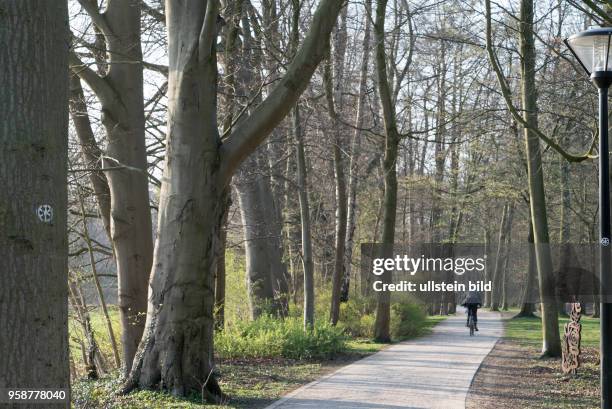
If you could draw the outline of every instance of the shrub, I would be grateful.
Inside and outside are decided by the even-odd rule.
[[[346,303],[342,303],[340,307],[340,321],[346,329],[347,333],[355,337],[365,337],[369,338],[373,336],[373,329],[375,318],[374,314],[367,313],[367,300],[357,297],[349,299]]]
[[[221,358],[262,358],[281,357],[295,359],[327,358],[346,350],[346,338],[342,327],[334,327],[325,321],[317,322],[312,330],[304,331],[301,318],[295,317],[289,317],[283,320],[270,316],[263,316],[253,321],[240,321],[228,326],[224,331],[220,331],[215,334],[215,350]]]
[[[423,307],[418,304],[406,302],[393,303],[391,309],[391,334],[394,339],[400,340],[421,335],[424,328],[427,315]]]

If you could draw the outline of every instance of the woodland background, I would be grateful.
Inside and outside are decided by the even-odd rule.
[[[81,377],[122,379],[123,393],[138,388],[160,388],[180,397],[203,391],[204,398],[218,403],[227,399],[216,379],[214,359],[250,359],[279,356],[303,360],[337,355],[354,339],[396,340],[422,333],[430,317],[455,312],[456,299],[440,299],[423,306],[409,299],[374,295],[359,271],[360,243],[486,243],[498,257],[487,274],[497,286],[484,302],[493,309],[519,308],[521,314],[542,317],[543,355],[560,356],[558,318],[564,307],[553,301],[536,305],[504,297],[504,246],[513,243],[593,243],[597,241],[597,93],[561,40],[576,32],[612,22],[605,2],[560,0],[537,1],[325,0],[185,2],[69,0],[67,12],[70,34],[67,55],[70,123],[68,128],[67,163],[68,295],[70,323],[70,371],[74,382]],[[523,285],[549,286],[554,255],[537,248],[524,256],[531,260]],[[27,154],[21,163],[37,164]]]

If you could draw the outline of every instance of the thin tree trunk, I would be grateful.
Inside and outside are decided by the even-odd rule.
[[[96,141],[92,130],[84,94],[80,79],[76,74],[72,73],[70,77],[70,112],[82,154],[83,162],[87,168],[91,170],[89,174],[89,178],[92,185],[101,218],[108,237],[112,245],[110,229],[110,213],[111,203],[110,192],[107,179],[101,170],[101,159],[103,154]]]
[[[531,215],[533,223],[535,252],[538,271],[542,318],[542,332],[543,338],[542,357],[561,357],[561,350],[556,299],[553,295],[554,284],[552,273],[552,261],[549,240],[548,222],[547,218],[543,170],[538,130],[537,103],[537,94],[535,84],[536,59],[533,27],[534,13],[533,0],[522,0],[520,4],[520,34],[519,38],[521,59],[521,96],[523,111],[522,120],[526,123],[523,131],[526,147],[529,192]],[[499,70],[496,58],[493,51],[492,40],[491,4],[490,0],[485,0],[486,18],[486,46],[490,61],[496,72],[509,109],[514,110],[508,97],[507,87]],[[571,156],[560,150],[557,145],[556,149],[566,157]]]
[[[396,164],[400,139],[396,123],[395,109],[392,103],[391,92],[387,76],[387,60],[385,48],[385,20],[387,0],[377,0],[376,17],[374,26],[376,39],[376,66],[378,82],[379,96],[383,114],[385,134],[385,142],[383,166],[384,176],[384,197],[383,212],[382,243],[386,250],[391,250],[394,242],[397,201],[397,187]],[[391,341],[390,328],[390,294],[387,290],[378,294],[374,335],[375,339],[380,342],[387,342]],[[391,271],[385,271],[381,277],[383,283],[391,283]]]
[[[119,353],[115,336],[104,295],[102,287],[98,276],[95,257],[92,242],[90,238],[82,192],[80,187],[77,187],[78,192],[77,192],[81,214],[81,219],[83,227],[83,236],[88,252],[92,275],[101,308],[104,316],[111,345],[113,352],[113,357],[115,362],[116,368],[121,368],[121,363]]]
[[[559,238],[560,242],[559,250],[560,254],[558,259],[560,263],[559,267],[562,269],[570,265],[572,255],[570,241],[571,232],[570,215],[571,200],[570,175],[570,163],[560,157],[561,164],[560,164],[562,199],[560,221],[560,234]],[[566,316],[568,315],[565,309],[565,301],[559,298],[558,303],[559,315]]]
[[[492,281],[491,304],[491,311],[499,311],[499,307],[503,302],[504,278],[506,261],[507,261],[509,250],[509,243],[508,239],[511,233],[514,210],[514,203],[507,203],[504,207],[500,229],[495,268]]]
[[[349,172],[347,216],[347,221],[344,270],[340,299],[343,303],[349,299],[349,292],[352,269],[352,258],[354,243],[354,237],[356,224],[357,204],[357,186],[359,175],[359,170],[358,165],[361,152],[362,126],[363,126],[367,86],[369,62],[370,58],[371,28],[371,21],[370,17],[372,9],[372,0],[366,0],[365,5],[365,29],[363,43],[363,54],[361,63],[361,67],[357,108],[357,116],[355,122],[355,129],[351,143],[351,156],[349,164]]]
[[[226,275],[225,256],[227,240],[227,227],[229,210],[231,203],[231,199],[229,191],[225,200],[225,211],[222,219],[220,235],[217,248],[216,274],[215,277],[215,328],[218,330],[223,330],[225,323],[225,304],[226,282]]]
[[[522,296],[521,309],[517,315],[519,317],[533,317],[535,312],[535,303],[531,302],[530,300],[533,295],[533,287],[536,280],[537,268],[535,256],[534,238],[531,217],[529,221],[528,246],[528,267],[524,291]]]
[[[98,361],[101,356],[92,326],[88,308],[85,302],[77,279],[71,277],[68,284],[69,294],[69,299],[72,306],[77,315],[77,320],[81,325],[84,334],[87,341],[87,349],[86,358],[84,362],[88,379],[98,379],[101,368],[96,361]]]
[[[522,79],[521,88],[522,105],[524,110],[524,117],[531,128],[524,128],[524,133],[528,163],[528,170],[530,202],[534,231],[535,252],[539,278],[543,335],[542,356],[555,357],[561,357],[561,350],[556,299],[550,296],[554,285],[552,274],[552,260],[550,251],[548,222],[546,209],[545,190],[543,176],[543,165],[541,154],[539,138],[532,130],[537,128],[537,98],[535,82],[535,49],[533,29],[534,9],[533,0],[522,0],[520,8],[520,45],[522,57],[521,74]]]
[[[292,119],[293,123],[293,131],[296,139],[297,177],[299,203],[300,207],[301,226],[302,234],[301,240],[302,244],[302,259],[304,274],[304,325],[306,329],[313,327],[314,323],[314,270],[312,246],[311,233],[310,211],[308,199],[307,169],[306,165],[304,143],[300,124],[299,107],[296,105]]]
[[[67,192],[68,78],[67,71],[68,15],[66,2],[1,1],[0,58],[2,67],[0,74],[0,175],[0,256],[2,267],[0,290],[0,388],[49,388],[70,390],[70,370],[68,346],[67,271],[68,248],[67,241]],[[44,404],[49,408],[70,408],[70,402]],[[33,408],[41,405],[27,404],[14,406]]]
[[[484,233],[484,241],[485,253],[487,256],[488,260],[491,260],[490,253],[491,255],[491,235],[490,230],[486,227]],[[491,291],[485,291],[484,296],[483,307],[490,308]],[[490,281],[492,282],[492,277],[490,268],[487,262],[485,270],[485,275],[484,279],[486,283]]]
[[[511,233],[512,227],[511,216],[510,218],[508,235],[506,241],[506,249],[503,268],[502,275],[502,284],[501,307],[502,311],[508,311],[509,307],[508,298],[508,280],[509,276],[508,271],[512,238]]]
[[[343,144],[338,115],[335,108],[334,96],[331,72],[331,58],[329,58],[325,70],[325,85],[328,107],[328,112],[332,122],[334,138],[333,147],[333,160],[335,187],[336,210],[335,231],[335,246],[334,268],[332,276],[332,288],[330,312],[330,321],[332,325],[336,325],[339,318],[340,308],[341,288],[343,279],[347,225],[347,201],[346,182],[344,168],[344,163],[342,149]]]

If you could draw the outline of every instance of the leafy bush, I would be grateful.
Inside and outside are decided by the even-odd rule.
[[[367,303],[366,299],[354,297],[341,304],[340,309],[340,321],[346,329],[347,333],[355,337],[364,337],[369,338],[373,337],[373,330],[375,319],[375,314],[368,313]]]
[[[426,326],[425,323],[427,315],[423,307],[414,303],[403,302],[392,304],[391,311],[391,334],[394,339],[402,340],[403,339],[419,336]]]
[[[301,318],[295,317],[289,317],[283,320],[270,316],[263,316],[254,321],[240,321],[228,326],[224,331],[220,331],[215,334],[215,350],[220,357],[227,358],[249,358],[282,357],[294,359],[327,358],[344,351],[346,339],[343,328],[331,326],[328,322],[317,322],[312,330],[304,331]]]

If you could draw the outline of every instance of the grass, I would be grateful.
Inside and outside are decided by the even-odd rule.
[[[540,359],[542,340],[540,317],[521,317],[504,320],[505,334],[482,364],[476,376],[469,396],[467,408],[494,407],[506,408],[525,407],[536,409],[591,409],[599,406],[599,319],[583,316],[582,321],[580,367],[575,375],[567,375],[561,372],[561,359]],[[564,325],[569,321],[568,317],[559,317],[559,331],[563,342]]]
[[[114,363],[112,348],[109,336],[106,320],[100,308],[94,308],[89,312],[91,326],[93,330],[96,343],[109,365]],[[70,354],[78,372],[83,370],[81,344],[86,338],[81,325],[75,318],[71,311],[69,322],[69,340]],[[109,315],[116,340],[120,350],[121,329],[118,306],[108,306]]]
[[[75,408],[103,408],[110,407],[118,409],[139,408],[161,409],[172,408],[197,409],[208,408],[245,408],[254,409],[266,406],[281,396],[288,390],[298,387],[315,379],[327,371],[329,366],[319,362],[303,362],[280,359],[276,360],[264,359],[251,359],[247,360],[225,360],[218,363],[219,382],[224,392],[231,397],[224,405],[214,405],[203,403],[198,395],[194,395],[184,398],[175,397],[165,393],[156,391],[137,391],[125,396],[114,396],[115,391],[119,388],[118,374],[114,374],[97,381],[78,381],[73,386],[73,403]]]
[[[541,334],[541,321],[539,317],[521,317],[508,320],[506,324],[506,337],[520,344],[526,345],[535,344],[540,345],[542,341]],[[597,347],[599,344],[599,328],[600,322],[599,318],[592,318],[584,315],[581,319],[582,326],[581,337],[581,345],[585,347]],[[566,317],[560,317],[559,322],[559,330],[562,337],[564,331],[564,326],[570,319]]]

